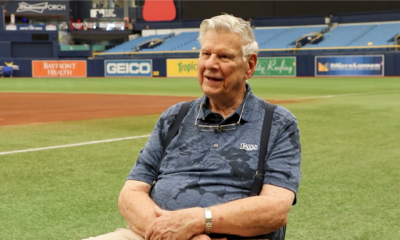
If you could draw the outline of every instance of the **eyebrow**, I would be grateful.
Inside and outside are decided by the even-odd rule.
[[[237,55],[234,50],[230,50],[229,48],[219,48],[221,49],[216,49],[216,54],[220,54],[233,55]],[[210,51],[210,49],[206,47],[202,47],[201,46],[200,51]]]

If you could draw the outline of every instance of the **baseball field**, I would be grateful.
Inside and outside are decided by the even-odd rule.
[[[74,240],[105,233],[127,225],[118,211],[117,202],[119,191],[160,114],[172,104],[193,99],[202,95],[196,79],[190,78],[82,78],[66,79],[0,78],[0,240],[36,239],[41,240]],[[362,240],[398,240],[400,232],[400,78],[257,78],[249,81],[254,94],[290,109],[297,117],[301,133],[303,177],[298,195],[298,202],[290,212],[286,240],[328,239],[337,240],[357,239]]]

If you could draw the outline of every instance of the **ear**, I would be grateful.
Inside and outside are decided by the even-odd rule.
[[[247,71],[246,72],[245,77],[246,79],[250,79],[253,75],[255,71],[257,63],[258,58],[256,54],[254,53],[249,56],[247,61],[248,67]]]

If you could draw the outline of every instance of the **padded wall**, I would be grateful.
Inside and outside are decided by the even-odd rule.
[[[322,56],[327,55],[331,56],[340,55],[364,55],[383,54],[385,59],[384,68],[385,76],[400,76],[400,65],[400,53],[394,52],[385,53],[379,52],[354,52],[332,53],[322,52],[320,53],[314,53],[292,54],[288,53],[274,54],[268,54],[262,53],[259,57],[286,56],[296,56],[296,68],[297,76],[302,77],[313,77],[315,73],[315,56]],[[16,65],[20,65],[20,70],[13,73],[15,77],[32,77],[32,67],[31,61],[40,59],[30,59],[0,58],[0,65],[4,66],[6,62],[12,62]],[[175,56],[161,56],[155,57],[154,55],[152,59],[153,67],[153,71],[157,71],[159,75],[154,77],[165,77],[167,73],[166,68],[166,60],[174,58],[197,58],[193,55],[181,55]],[[87,77],[104,77],[104,59],[87,59]],[[146,57],[136,57],[133,59],[151,59],[148,54]]]
[[[31,42],[12,42],[11,45],[11,56],[15,58],[52,58],[53,56],[53,44],[50,42],[37,43]]]

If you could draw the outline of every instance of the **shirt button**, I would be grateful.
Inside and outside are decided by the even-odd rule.
[[[215,148],[217,148],[219,146],[216,142],[213,146]]]

